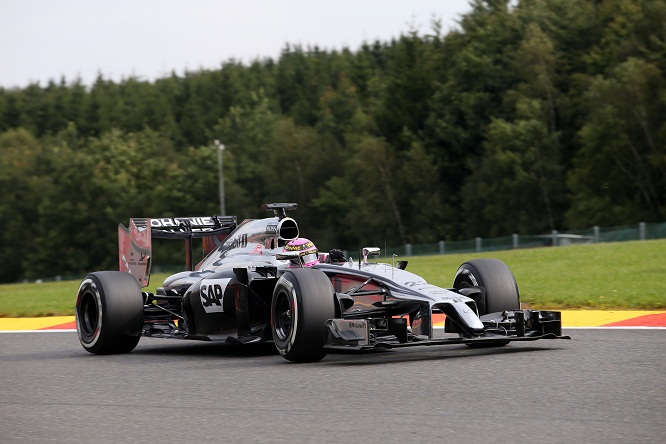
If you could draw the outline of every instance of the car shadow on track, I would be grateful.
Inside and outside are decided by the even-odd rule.
[[[208,356],[222,357],[226,356],[231,357],[255,357],[277,355],[278,353],[273,343],[263,343],[243,345],[239,344],[233,344],[222,342],[210,342],[188,341],[185,343],[178,341],[178,343],[171,343],[157,346],[153,345],[142,347],[141,341],[132,354],[140,355],[160,355],[183,356],[199,356],[203,357]]]
[[[375,351],[361,353],[341,352],[330,354],[323,360],[322,364],[349,366],[380,365],[421,361],[446,360],[459,358],[474,359],[482,357],[559,350],[559,347],[507,347],[495,348],[473,349],[463,346],[436,347],[432,346],[425,351],[423,347],[418,350],[413,349],[399,349]]]
[[[544,351],[555,351],[561,348],[557,346],[544,347],[515,345],[497,348],[471,349],[462,345],[451,345],[447,346],[431,346],[363,351],[332,351],[321,361],[305,365],[354,366],[371,365],[378,365],[422,361],[445,360],[457,358],[473,359],[486,356],[494,356]],[[176,357],[193,357],[205,359],[244,358],[268,358],[272,364],[293,364],[281,358],[272,342],[243,345],[223,342],[183,341],[171,341],[159,339],[142,339],[134,350],[126,356],[136,356],[153,357],[157,359],[172,359]],[[77,358],[94,356],[81,350],[65,354],[59,354],[59,358]],[[38,355],[16,357],[20,360],[48,359],[54,357],[50,352]],[[262,360],[264,366],[268,363]]]
[[[385,350],[359,351],[331,351],[322,361],[305,365],[359,366],[364,365],[381,365],[421,361],[444,360],[459,358],[474,359],[486,356],[494,356],[560,350],[557,346],[546,347],[528,346],[509,346],[498,348],[473,349],[463,346],[431,346]],[[279,354],[272,343],[264,343],[244,345],[215,342],[192,342],[184,343],[183,342],[156,345],[152,344],[142,347],[141,343],[131,354],[135,355],[171,357],[178,356],[222,358],[265,357],[276,358],[275,363],[293,364],[279,358]]]

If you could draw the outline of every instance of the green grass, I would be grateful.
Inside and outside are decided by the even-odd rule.
[[[435,285],[451,286],[456,269],[462,262],[478,257],[493,257],[503,260],[515,275],[523,304],[534,307],[557,309],[580,309],[657,310],[666,309],[666,239],[645,241],[594,244],[551,248],[544,248],[439,256],[435,258],[418,257],[410,258],[409,270],[416,272]]]
[[[451,286],[455,272],[461,263],[477,257],[495,257],[504,261],[514,273],[520,290],[522,303],[527,306],[546,309],[568,309],[575,308],[617,310],[666,310],[666,240],[643,241],[532,249],[409,258],[409,270],[422,276],[432,284],[444,287]],[[14,284],[0,285],[0,317],[22,317],[62,315],[73,315],[78,280],[38,284]],[[167,275],[157,274],[151,277],[150,292],[161,284]]]
[[[80,281],[62,281],[60,282],[17,284],[6,284],[0,285],[0,317],[34,317],[74,315],[75,300]],[[151,283],[147,290],[154,292],[156,287],[160,286],[168,274],[152,274]]]

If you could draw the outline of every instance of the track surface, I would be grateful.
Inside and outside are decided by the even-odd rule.
[[[74,332],[0,334],[0,435],[3,443],[63,442],[102,443],[133,442],[436,442],[485,443],[489,442],[590,443],[666,442],[666,331],[613,329],[591,330],[564,330],[574,339],[513,344],[499,349],[472,350],[462,346],[410,348],[370,354],[334,354],[315,364],[293,365],[276,355],[271,344],[248,348],[220,344],[142,338],[136,350],[128,355],[94,356],[83,351]]]

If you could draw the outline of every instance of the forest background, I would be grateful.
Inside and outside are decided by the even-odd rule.
[[[223,142],[226,213],[243,218],[263,217],[262,202],[299,202],[296,216],[303,235],[313,239],[323,252],[331,248],[357,249],[360,244],[394,245],[543,232],[666,220],[666,4],[663,0],[475,0],[457,28],[445,34],[436,19],[425,34],[411,29],[395,40],[368,42],[358,49],[324,50],[286,45],[277,61],[269,58],[245,64],[230,59],[218,69],[188,72],[147,82],[133,76],[116,83],[99,75],[92,86],[65,79],[0,91],[0,282],[117,268],[117,224],[133,217],[197,216],[219,214],[217,151],[214,140]]]

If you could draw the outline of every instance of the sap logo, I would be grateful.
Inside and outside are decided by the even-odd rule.
[[[200,297],[203,308],[208,313],[224,312],[223,302],[224,294],[226,288],[231,279],[227,278],[225,279],[213,279],[205,281],[200,288]]]
[[[203,285],[201,288],[201,293],[202,305],[205,307],[210,307],[214,305],[221,306],[221,302],[224,293],[222,287],[219,285]]]

